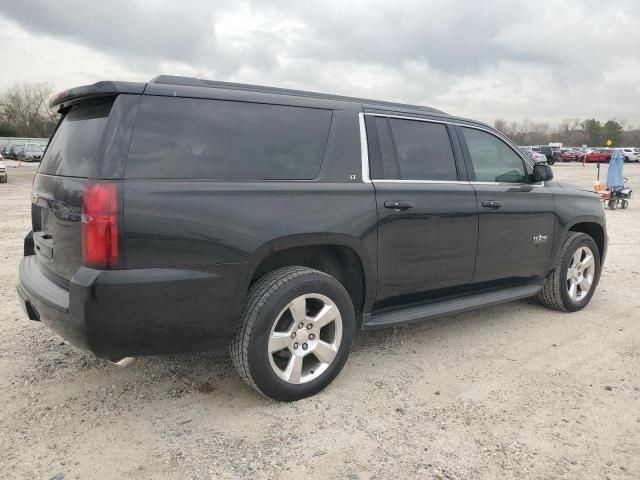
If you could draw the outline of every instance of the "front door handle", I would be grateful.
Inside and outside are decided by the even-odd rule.
[[[414,205],[413,202],[405,201],[385,201],[384,203],[384,207],[390,209],[401,210],[405,210],[413,208]]]
[[[482,204],[483,207],[493,209],[497,209],[501,207],[502,207],[503,203],[500,201],[483,201]]]

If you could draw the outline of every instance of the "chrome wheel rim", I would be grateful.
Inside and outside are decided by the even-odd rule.
[[[268,342],[268,355],[270,364],[275,374],[285,382],[293,384],[303,384],[316,379],[322,375],[332,363],[337,355],[342,337],[342,319],[339,309],[332,300],[322,294],[312,293],[299,296],[291,301],[279,314],[272,325]]]
[[[583,300],[588,295],[593,283],[595,271],[595,261],[593,253],[589,247],[584,246],[577,249],[571,259],[567,272],[567,277],[566,286],[569,297],[576,302]]]

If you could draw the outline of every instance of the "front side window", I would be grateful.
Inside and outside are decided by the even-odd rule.
[[[465,138],[474,172],[476,181],[508,183],[525,183],[527,178],[522,159],[504,142],[495,136],[480,130],[463,127],[462,130]]]
[[[442,124],[419,121],[390,118],[390,124],[396,148],[399,166],[400,179],[411,180],[426,180],[453,181],[457,180],[457,171],[452,148],[446,126]]]

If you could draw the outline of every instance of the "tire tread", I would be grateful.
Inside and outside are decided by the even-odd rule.
[[[240,326],[229,348],[232,361],[239,374],[253,389],[266,396],[257,385],[252,376],[249,366],[249,342],[260,312],[274,294],[289,283],[297,278],[310,274],[331,277],[323,272],[306,267],[296,266],[290,266],[277,269],[260,278],[250,290],[242,312]]]
[[[567,312],[571,311],[566,306],[563,300],[561,290],[561,276],[565,258],[571,254],[569,250],[574,240],[582,236],[591,238],[587,235],[580,232],[570,232],[565,239],[561,249],[557,264],[552,272],[547,278],[541,291],[538,296],[539,300],[546,306],[559,311]]]

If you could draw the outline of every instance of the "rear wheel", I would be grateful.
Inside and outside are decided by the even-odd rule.
[[[336,279],[322,272],[304,267],[286,267],[274,271],[259,280],[251,289],[242,315],[242,324],[231,346],[232,361],[241,376],[252,387],[266,396],[279,401],[293,401],[313,395],[325,388],[339,373],[346,361],[355,332],[355,314],[349,294]]]
[[[6,175],[2,177],[0,177],[0,183],[7,183],[8,180],[8,176]]]
[[[617,207],[617,200],[615,199],[610,199],[608,202],[608,207],[613,210],[615,210]]]
[[[542,290],[538,297],[544,305],[557,310],[568,312],[580,310],[588,304],[594,293],[600,276],[600,258],[597,246],[593,238],[586,234],[578,232],[570,232],[562,245],[558,261],[553,271],[546,280]]]
[[[623,209],[627,209],[628,207],[628,200],[624,199],[621,202],[621,208]]]

